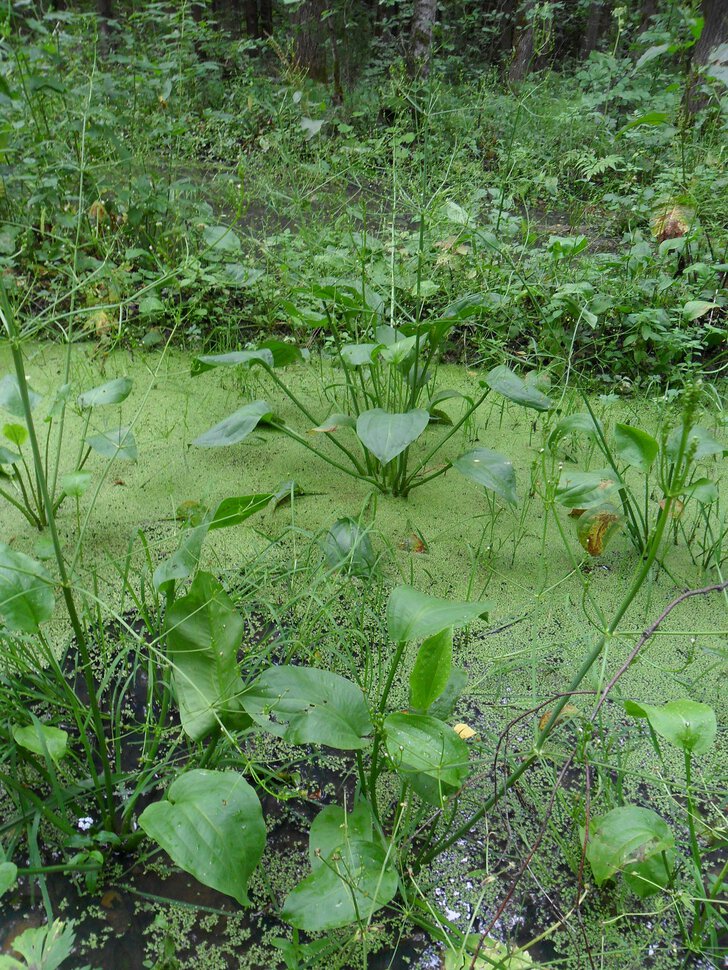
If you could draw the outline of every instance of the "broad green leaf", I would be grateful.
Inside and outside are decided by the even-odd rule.
[[[21,955],[22,962],[10,956],[0,956],[0,970],[58,970],[73,953],[75,940],[75,935],[72,922],[65,923],[57,919],[51,923],[38,927],[30,927],[12,939],[12,952]]]
[[[419,649],[415,663],[410,676],[410,707],[425,711],[442,693],[447,685],[451,670],[453,641],[452,628],[448,627],[440,632],[424,640]]]
[[[28,437],[28,433],[27,428],[23,425],[13,423],[4,425],[3,432],[4,437],[18,448],[22,448]]]
[[[77,471],[62,476],[60,480],[60,484],[64,494],[70,497],[80,497],[85,493],[93,480],[93,476],[91,472],[83,471]]]
[[[499,365],[493,369],[486,375],[485,382],[491,389],[499,393],[508,399],[520,405],[540,411],[548,411],[552,405],[550,399],[533,385],[526,382],[505,365]]]
[[[630,716],[646,718],[656,734],[678,747],[693,754],[704,754],[711,748],[717,733],[717,724],[715,712],[709,705],[689,700],[675,700],[660,706],[646,704],[629,701],[625,702],[625,710]]]
[[[305,140],[309,141],[318,134],[325,123],[325,119],[316,120],[304,116],[300,120],[299,124],[304,133]]]
[[[431,716],[417,714],[393,713],[386,718],[384,724],[387,751],[397,771],[423,773],[445,789],[458,790],[469,774],[468,760],[469,754],[467,745],[450,726]]]
[[[664,112],[650,111],[630,121],[619,130],[618,135],[622,132],[640,126],[659,126],[668,124],[669,116]]]
[[[17,866],[13,863],[9,861],[4,861],[0,863],[0,897],[15,885],[17,878]]]
[[[110,430],[90,437],[86,441],[86,445],[108,459],[119,458],[134,461],[138,458],[138,452],[134,436],[129,426]]]
[[[549,450],[554,451],[561,440],[569,435],[577,432],[582,433],[591,438],[597,438],[602,430],[601,422],[596,422],[589,413],[576,413],[566,417],[559,421],[549,436],[547,443]]]
[[[0,616],[10,630],[37,634],[40,624],[51,618],[54,608],[54,600],[51,577],[42,565],[21,552],[13,550],[10,546],[0,542]]]
[[[284,367],[303,359],[303,352],[295,345],[279,339],[269,338],[259,343],[258,351],[268,351],[272,354],[274,367]]]
[[[487,448],[480,448],[465,453],[452,462],[453,467],[466,477],[494,492],[507,503],[513,505],[517,504],[516,483],[515,472],[511,461],[498,453]]]
[[[313,668],[293,666],[280,666],[267,669],[242,695],[241,702],[250,717],[270,733],[294,744],[322,744],[345,751],[366,748],[372,725],[366,701],[359,687],[350,681],[329,671]]]
[[[636,70],[640,68],[645,64],[660,56],[669,50],[670,45],[666,43],[662,44],[654,45],[646,49],[638,59],[635,65]]]
[[[207,226],[203,231],[203,239],[208,251],[207,255],[213,258],[216,258],[238,253],[241,249],[241,243],[239,238],[235,232],[231,227],[217,225],[219,226]]]
[[[642,899],[646,898],[659,892],[667,886],[670,881],[674,868],[675,850],[671,848],[660,854],[651,856],[643,862],[636,862],[623,870],[623,879],[628,888]]]
[[[196,438],[191,444],[200,447],[222,447],[236,444],[244,440],[257,426],[261,422],[268,422],[272,419],[273,415],[267,402],[259,400],[243,407]]]
[[[688,451],[693,450],[693,460],[700,461],[715,455],[723,456],[728,454],[728,448],[719,442],[705,429],[698,427],[692,427],[689,433],[687,446]],[[682,435],[682,429],[678,427],[670,434],[666,446],[666,451],[669,457],[675,459],[677,455]]]
[[[274,357],[270,348],[226,353],[217,355],[198,355],[193,360],[191,370],[191,376],[197,376],[216,367],[233,366],[241,366],[250,367],[257,363],[264,363],[270,366],[274,366]]]
[[[44,420],[49,422],[60,417],[64,410],[66,404],[71,395],[73,388],[71,383],[67,383],[60,386],[56,392],[52,403]]]
[[[67,731],[37,722],[26,727],[17,726],[13,728],[13,738],[19,746],[30,752],[43,757],[46,749],[50,758],[57,763],[67,754],[68,736]]]
[[[619,871],[629,872],[649,859],[673,848],[674,839],[667,824],[652,810],[636,806],[620,806],[592,822],[586,854],[596,882],[600,886]]]
[[[373,363],[375,353],[385,346],[380,343],[364,343],[362,344],[352,344],[346,345],[341,348],[340,355],[342,359],[347,366],[354,367],[368,366]]]
[[[275,497],[273,493],[256,493],[242,496],[229,497],[221,501],[210,519],[208,527],[211,531],[236,525],[244,521],[257,512],[265,510],[270,502]]]
[[[21,461],[21,456],[2,446],[0,446],[0,465],[14,465]]]
[[[134,382],[129,377],[125,377],[110,381],[83,393],[77,397],[77,404],[82,410],[99,406],[117,404],[122,402],[129,396]]]
[[[447,628],[463,626],[482,616],[492,608],[492,604],[486,601],[456,602],[431,596],[408,586],[399,586],[394,589],[390,595],[387,608],[387,622],[389,638],[397,642],[414,640],[434,636]]]
[[[693,482],[685,494],[690,498],[695,498],[697,502],[703,505],[709,505],[717,501],[719,494],[716,484],[705,477]]]
[[[453,667],[445,687],[441,693],[429,706],[426,713],[441,720],[445,720],[451,717],[457,703],[465,690],[468,680],[467,672],[463,668]]]
[[[348,842],[357,841],[373,841],[373,826],[372,811],[367,801],[359,801],[351,812],[347,812],[341,805],[327,805],[314,819],[309,830],[309,859],[313,870],[323,865],[339,847]]]
[[[184,731],[195,740],[202,739],[218,726],[219,722],[230,724],[239,721],[241,709],[239,698],[242,687],[237,661],[238,650],[242,640],[244,625],[232,602],[216,579],[210,573],[200,572],[195,578],[188,594],[174,601],[168,612],[166,620],[168,655],[172,668],[173,683]]]
[[[200,882],[232,897],[243,905],[248,905],[247,884],[261,857],[265,845],[266,833],[260,803],[253,789],[239,772],[196,769],[181,775],[171,785],[164,800],[149,805],[139,817],[139,825],[148,836],[163,848],[177,865]]]
[[[347,415],[343,414],[333,413],[320,425],[311,429],[309,433],[333,433],[344,427],[354,428],[357,425],[355,419]]]
[[[469,934],[466,940],[466,946],[458,951],[448,948],[445,954],[442,970],[537,970],[538,965],[531,960],[527,951],[523,950],[512,952],[507,945],[488,937],[483,941],[479,934]],[[478,957],[473,956],[477,951]]]
[[[323,541],[323,553],[330,568],[343,568],[350,575],[370,578],[376,566],[377,558],[368,531],[360,526],[357,521],[349,517],[344,517],[336,521],[330,528]]]
[[[364,447],[380,461],[382,465],[386,465],[410,446],[425,431],[430,419],[429,413],[422,408],[403,413],[391,413],[378,408],[361,413],[357,419],[356,433]]]
[[[178,547],[172,555],[156,567],[153,576],[153,584],[155,589],[159,591],[166,591],[171,583],[188,578],[198,566],[203,542],[209,528],[208,523],[204,523],[194,528],[185,530],[181,536]]]
[[[719,308],[719,304],[702,300],[688,301],[683,308],[683,314],[686,320],[691,322],[703,316],[711,310]]]
[[[345,843],[333,853],[327,863],[318,867],[292,890],[285,901],[281,915],[292,926],[310,932],[321,932],[358,923],[367,924],[372,914],[393,899],[398,889],[397,874],[383,847],[374,841],[354,840]]]
[[[656,439],[641,429],[621,423],[617,423],[614,430],[615,448],[618,457],[628,465],[636,468],[646,474],[657,457],[659,450],[659,444]]]
[[[4,409],[15,416],[21,418],[25,417],[25,411],[17,379],[14,375],[9,374],[0,379],[0,409]],[[30,406],[32,411],[38,404],[43,399],[28,386],[28,391]]]
[[[619,487],[620,483],[612,470],[606,469],[589,472],[572,471],[568,469],[563,469],[556,491],[556,501],[566,508],[590,508],[608,503],[613,499]]]

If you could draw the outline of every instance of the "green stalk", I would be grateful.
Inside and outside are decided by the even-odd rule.
[[[600,656],[606,644],[613,636],[621,620],[633,602],[650,572],[659,552],[673,501],[677,476],[685,456],[691,421],[686,413],[678,452],[668,484],[664,507],[658,517],[655,529],[646,554],[629,589],[608,627],[593,646],[562,698],[558,700],[548,720],[537,736],[533,748],[507,777],[474,813],[453,832],[434,846],[423,858],[423,863],[427,863],[467,834],[478,821],[499,802],[531,765],[541,757],[544,743],[548,738],[562,711]]]
[[[0,279],[0,313],[9,337],[9,343],[29,436],[40,494],[46,510],[48,525],[57,565],[62,593],[81,659],[89,700],[92,719],[102,765],[106,801],[104,825],[109,828],[113,827],[114,805],[114,791],[112,771],[107,749],[102,715],[100,710],[87,642],[74,599],[71,582],[66,569],[64,557],[57,530],[30,403],[29,393],[17,326],[4,286]],[[92,759],[89,767],[96,785],[98,781],[95,767]]]

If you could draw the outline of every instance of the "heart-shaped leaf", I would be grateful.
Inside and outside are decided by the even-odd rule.
[[[615,496],[620,484],[619,480],[613,471],[609,469],[598,470],[593,472],[582,472],[563,469],[556,491],[556,499],[563,507],[570,508],[587,509],[607,503]]]
[[[51,618],[54,608],[54,600],[51,577],[42,565],[21,552],[13,550],[8,544],[0,543],[0,615],[9,629],[29,633],[38,633],[40,624]]]
[[[306,744],[317,743],[344,750],[363,749],[368,743],[367,735],[373,730],[365,697],[357,685],[342,677],[327,670],[294,666],[280,666],[267,669],[240,698],[243,706],[249,715],[267,731],[293,744]]]
[[[615,448],[618,457],[627,464],[646,474],[657,457],[659,450],[659,444],[656,439],[642,430],[629,425],[617,423],[614,430]]]
[[[213,575],[201,571],[195,578],[188,594],[174,601],[167,614],[167,642],[174,686],[183,728],[195,740],[201,740],[221,723],[233,723],[239,718],[241,709],[238,697],[243,687],[237,664],[237,654],[242,640],[244,625],[232,602]]]
[[[378,408],[361,413],[357,420],[356,433],[364,447],[380,461],[382,465],[386,465],[410,446],[423,432],[429,423],[430,415],[425,409],[417,409],[403,413],[391,413]]]
[[[108,382],[85,392],[78,396],[77,403],[81,409],[87,409],[99,406],[117,404],[122,402],[129,396],[134,382],[129,377],[122,377]]]
[[[341,568],[353,576],[370,577],[376,566],[377,559],[368,531],[361,527],[357,521],[349,517],[344,517],[336,521],[325,536],[323,544],[323,552],[329,566],[336,569]]]
[[[267,402],[259,400],[243,407],[196,438],[191,444],[200,447],[223,447],[233,445],[242,441],[262,422],[270,422],[273,415]]]
[[[385,718],[386,747],[395,769],[406,776],[416,773],[432,778],[440,789],[440,802],[451,792],[460,788],[469,774],[467,745],[453,730],[450,726],[437,719],[427,715],[395,713]]]
[[[14,739],[19,746],[30,752],[43,757],[46,750],[50,758],[57,763],[67,754],[68,735],[66,731],[38,722],[24,727],[18,726],[14,727],[13,732]]]
[[[106,458],[110,459],[119,458],[134,461],[138,458],[138,452],[134,436],[129,426],[113,429],[90,437],[85,441],[89,447]]]
[[[234,898],[243,905],[248,904],[247,884],[262,855],[266,834],[260,803],[253,789],[239,772],[196,769],[183,774],[172,783],[164,800],[149,805],[139,817],[139,825],[145,833],[165,850],[175,863],[202,883]]]
[[[625,711],[632,716],[646,718],[654,732],[678,747],[693,754],[704,754],[711,748],[717,733],[717,724],[715,712],[709,705],[685,699],[672,701],[660,706],[646,704],[629,701],[625,702]]]
[[[515,473],[511,461],[498,453],[489,449],[481,448],[467,452],[453,461],[453,467],[466,477],[496,493],[500,497],[509,504],[513,505],[517,504],[516,483]]]
[[[233,352],[216,355],[202,355],[194,357],[191,369],[191,376],[198,376],[203,373],[214,368],[224,366],[243,366],[250,367],[257,363],[264,363],[274,367],[274,355],[270,349],[263,349]]]
[[[586,853],[596,882],[600,886],[617,872],[634,870],[639,874],[639,866],[651,858],[672,849],[674,845],[674,839],[667,824],[653,811],[644,807],[626,805],[618,807],[592,822]]]
[[[581,433],[595,439],[603,429],[600,422],[596,422],[589,413],[576,413],[566,417],[559,421],[549,436],[547,443],[549,450],[554,451],[561,440],[574,433]]]
[[[695,461],[700,461],[715,455],[725,456],[728,452],[728,448],[719,442],[705,429],[698,427],[692,427],[689,432],[687,448],[691,450]],[[669,436],[666,446],[667,455],[674,459],[677,455],[683,431],[678,427]]]
[[[553,404],[548,397],[531,384],[527,383],[505,365],[499,365],[488,373],[485,378],[485,383],[492,389],[517,404],[540,411],[548,411]]]
[[[447,628],[463,626],[482,616],[492,608],[492,604],[486,601],[456,602],[431,596],[408,586],[399,586],[394,589],[390,595],[387,608],[387,622],[389,637],[396,642],[409,641],[434,636]]]
[[[16,417],[25,417],[25,412],[18,382],[16,376],[9,374],[0,379],[0,408],[4,409]],[[41,400],[41,396],[28,387],[28,393],[31,410],[35,408]]]
[[[318,867],[291,891],[283,906],[282,917],[294,927],[310,932],[322,932],[355,923],[367,924],[372,914],[393,899],[398,889],[398,876],[382,844],[364,840],[355,840],[346,842],[332,854],[325,864]]]

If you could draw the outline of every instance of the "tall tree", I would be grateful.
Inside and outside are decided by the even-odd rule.
[[[515,37],[514,55],[509,72],[509,79],[511,83],[516,83],[522,80],[529,73],[534,55],[534,31],[533,20],[531,15],[535,6],[535,0],[526,0],[519,11],[517,31]]]
[[[437,0],[415,0],[413,9],[410,51],[411,71],[426,77],[429,72],[433,30],[437,14]]]
[[[606,20],[605,14],[608,13],[609,4],[608,0],[591,0],[588,10],[587,16],[587,20],[580,47],[580,55],[582,59],[586,59],[592,51],[596,49],[600,36],[603,24]]]
[[[704,66],[710,58],[711,52],[721,44],[728,42],[728,3],[724,0],[702,0],[701,10],[704,21],[703,29],[701,35],[693,49],[693,63],[699,66]]]
[[[328,81],[327,60],[327,48],[325,36],[326,29],[323,19],[323,14],[327,6],[326,0],[305,0],[294,14],[294,22],[296,26],[296,58],[299,66],[314,80],[324,82]]]
[[[97,0],[97,9],[99,25],[99,31],[103,42],[107,43],[110,29],[110,22],[113,18],[113,0]]]

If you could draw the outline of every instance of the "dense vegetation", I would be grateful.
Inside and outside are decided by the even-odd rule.
[[[728,521],[725,506],[728,231],[728,13],[722,2],[335,0],[6,2],[0,20],[0,969],[260,967],[720,968],[728,951],[725,690]]]

